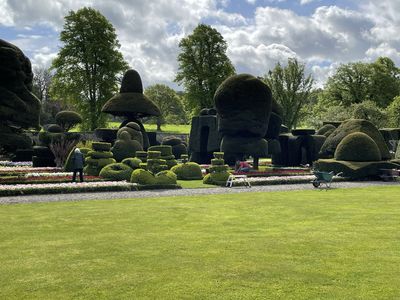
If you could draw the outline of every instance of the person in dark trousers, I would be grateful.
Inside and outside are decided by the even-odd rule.
[[[76,176],[77,172],[79,172],[80,180],[80,182],[83,182],[83,173],[84,161],[84,157],[79,148],[77,148],[74,150],[73,159],[72,157],[73,167],[73,175],[72,182],[75,182],[76,180]]]

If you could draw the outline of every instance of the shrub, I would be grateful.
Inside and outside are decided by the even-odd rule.
[[[188,162],[186,163],[180,164],[172,167],[170,170],[176,174],[178,179],[181,180],[199,180],[203,178],[200,165],[194,162]]]
[[[147,155],[148,155],[146,151],[136,151],[135,156],[141,160],[142,162],[146,162],[147,160]]]
[[[101,141],[105,142],[112,143],[117,139],[117,135],[118,129],[112,128],[99,128],[95,129],[95,134]]]
[[[100,176],[107,179],[114,180],[118,181],[125,180],[129,181],[130,180],[133,169],[127,165],[123,163],[114,163],[106,166],[102,168],[99,174],[99,176]]]
[[[82,122],[82,118],[80,114],[76,112],[72,111],[60,111],[60,112],[56,114],[55,119],[56,119],[56,123],[66,132],[68,131],[77,124]]]
[[[93,150],[98,151],[110,151],[111,147],[111,143],[101,142],[93,142],[92,145]]]
[[[136,169],[140,167],[140,165],[142,162],[139,158],[133,157],[135,158],[124,158],[126,159],[122,160],[122,163],[127,165],[133,169]]]
[[[293,128],[292,133],[294,136],[305,135],[311,135],[315,134],[315,130],[313,129],[294,129]]]
[[[378,147],[371,137],[364,133],[360,132],[355,132],[346,136],[339,144],[336,150],[334,155],[336,160],[353,161],[381,161],[381,155]]]
[[[320,158],[331,158],[334,154],[337,147],[344,137],[351,133],[356,132],[362,132],[370,136],[374,141],[377,145],[381,153],[382,160],[390,159],[391,157],[387,146],[381,134],[377,128],[370,122],[366,120],[354,119],[349,120],[345,121],[337,128],[333,132],[325,141],[321,148],[320,153]]]
[[[224,172],[229,170],[229,166],[227,165],[213,165],[209,167],[209,168],[210,173],[220,172]]]
[[[216,159],[211,159],[211,164],[214,165],[224,165],[225,163],[224,159],[220,159],[214,158]]]
[[[130,180],[130,182],[139,184],[146,185],[155,184],[156,182],[156,180],[152,173],[146,170],[141,169],[137,169],[133,171]]]
[[[174,136],[170,136],[165,138],[162,140],[162,145],[166,145],[173,146],[180,145],[182,142],[183,141],[179,138]]]
[[[43,146],[47,146],[53,141],[59,139],[62,135],[62,133],[53,133],[45,131],[40,131],[38,135],[38,138],[40,142]]]
[[[143,150],[142,145],[136,140],[131,139],[131,137],[129,133],[124,131],[119,136],[114,145],[111,149],[114,158],[119,162],[126,158],[133,157],[135,156],[136,152],[137,151],[139,151]]]
[[[161,157],[161,152],[159,151],[149,151],[151,150],[147,151],[147,158],[150,159],[157,159]]]
[[[161,157],[168,157],[173,155],[172,152],[172,147],[169,145],[158,145],[156,146],[152,146],[148,148],[148,152],[157,151],[159,151],[161,153]]]
[[[116,163],[116,160],[113,158],[103,158],[101,159],[97,159],[97,166],[101,168],[110,164],[115,163]]]
[[[220,185],[225,185],[230,175],[231,174],[227,171],[223,171],[225,172],[218,172],[210,173],[210,178],[212,183],[213,181],[213,184]]]
[[[47,131],[50,133],[61,133],[63,132],[63,128],[57,124],[51,124],[47,127]]]
[[[167,170],[159,172],[155,175],[156,183],[157,184],[176,184],[177,182],[177,176],[174,172]]]
[[[214,157],[217,159],[223,159],[224,157],[224,152],[213,152]]]
[[[330,124],[326,124],[322,126],[316,133],[318,135],[323,135],[327,137],[337,128],[334,125]]]
[[[135,122],[130,122],[125,125],[125,126],[120,128],[117,133],[117,138],[120,138],[122,133],[125,132],[129,133],[130,136],[132,140],[136,140],[143,148],[143,136],[139,125]]]
[[[87,155],[95,159],[106,158],[113,158],[113,153],[109,151],[94,151],[92,150],[88,152]]]

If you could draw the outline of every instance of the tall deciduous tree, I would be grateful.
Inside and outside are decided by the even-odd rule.
[[[235,73],[235,69],[226,54],[227,44],[219,32],[208,25],[200,24],[195,29],[192,34],[182,39],[179,44],[181,51],[178,57],[179,69],[175,81],[185,87],[187,100],[194,113],[198,112],[203,108],[213,107],[213,97],[216,90],[223,80]]]
[[[391,59],[385,57],[381,57],[372,63],[354,62],[340,65],[333,76],[328,79],[325,89],[325,96],[334,103],[339,103],[345,106],[369,100],[374,102],[381,107],[387,107],[395,96],[400,94],[400,72]]]
[[[181,98],[177,94],[174,90],[167,86],[162,84],[155,84],[145,89],[145,95],[157,105],[161,112],[161,116],[157,117],[157,130],[161,130],[161,125],[167,122],[184,124],[187,122],[187,118]]]
[[[65,99],[75,104],[78,110],[84,118],[83,128],[93,130],[97,127],[105,124],[106,115],[101,113],[101,109],[103,105],[117,90],[117,76],[129,68],[118,49],[120,46],[113,26],[101,13],[94,9],[90,8],[83,8],[77,11],[71,11],[65,18],[65,24],[60,36],[63,45],[53,63],[52,67],[55,71],[55,75],[53,79],[52,90],[54,96]]]
[[[280,103],[283,109],[283,123],[290,129],[295,128],[299,121],[300,121],[302,108],[307,102],[310,95],[314,80],[311,75],[306,76],[305,71],[305,65],[298,62],[298,60],[294,58],[289,58],[287,65],[283,67],[280,63],[277,63],[273,70],[270,70],[264,77],[265,81],[271,89],[273,96],[278,103]]]

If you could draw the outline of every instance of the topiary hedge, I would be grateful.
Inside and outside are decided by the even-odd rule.
[[[390,159],[391,157],[389,150],[381,134],[377,128],[369,121],[360,119],[351,119],[345,121],[328,136],[326,140],[322,146],[319,154],[321,158],[332,158],[339,143],[349,134],[355,132],[362,132],[366,134],[372,138],[377,145],[381,153],[382,160]]]
[[[146,170],[141,169],[137,169],[132,172],[130,180],[131,183],[135,183],[143,185],[151,185],[156,184],[156,180],[153,174],[150,172]]]
[[[107,165],[100,170],[99,176],[100,176],[107,179],[119,181],[125,180],[129,181],[131,177],[133,170],[132,168],[127,165],[123,163],[114,163]]]
[[[92,145],[93,150],[98,151],[110,151],[111,147],[111,143],[101,142],[93,142]]]
[[[203,178],[201,169],[200,165],[194,162],[186,162],[188,163],[179,164],[171,168],[171,171],[174,172],[179,180],[200,180]]]
[[[155,175],[156,184],[164,185],[168,184],[176,184],[177,182],[177,175],[173,172],[169,170],[165,170],[160,172]]]
[[[366,161],[381,161],[381,154],[378,147],[372,138],[366,134],[361,132],[355,132],[346,136],[339,144],[336,149],[334,156],[336,160],[365,162]]]
[[[133,157],[135,158],[124,158],[126,159],[122,160],[122,163],[127,165],[133,169],[136,169],[140,167],[140,165],[142,162],[139,158]]]
[[[330,124],[326,124],[322,126],[316,133],[318,135],[323,135],[327,137],[337,128],[334,125]]]
[[[95,159],[106,158],[113,158],[113,153],[109,151],[94,151],[92,150],[88,152],[87,155]]]
[[[163,157],[169,157],[173,156],[172,151],[172,147],[169,145],[158,145],[156,146],[152,146],[148,148],[148,152],[155,151],[159,151],[162,158]]]

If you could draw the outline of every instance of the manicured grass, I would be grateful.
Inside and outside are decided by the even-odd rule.
[[[218,186],[207,184],[203,184],[202,180],[178,180],[178,184],[182,186],[182,188],[187,188],[191,189],[196,188],[214,188]]]
[[[162,131],[167,133],[184,134],[189,134],[190,132],[190,125],[180,125],[170,124],[166,124],[161,126]],[[156,131],[156,127],[157,128],[156,124],[144,124],[146,131]],[[119,127],[121,123],[119,122],[109,122],[108,125],[109,128],[117,128]]]
[[[307,191],[142,199],[29,204],[0,206],[0,299],[230,299],[400,299],[400,203],[399,198],[400,186],[362,189],[313,190]]]

